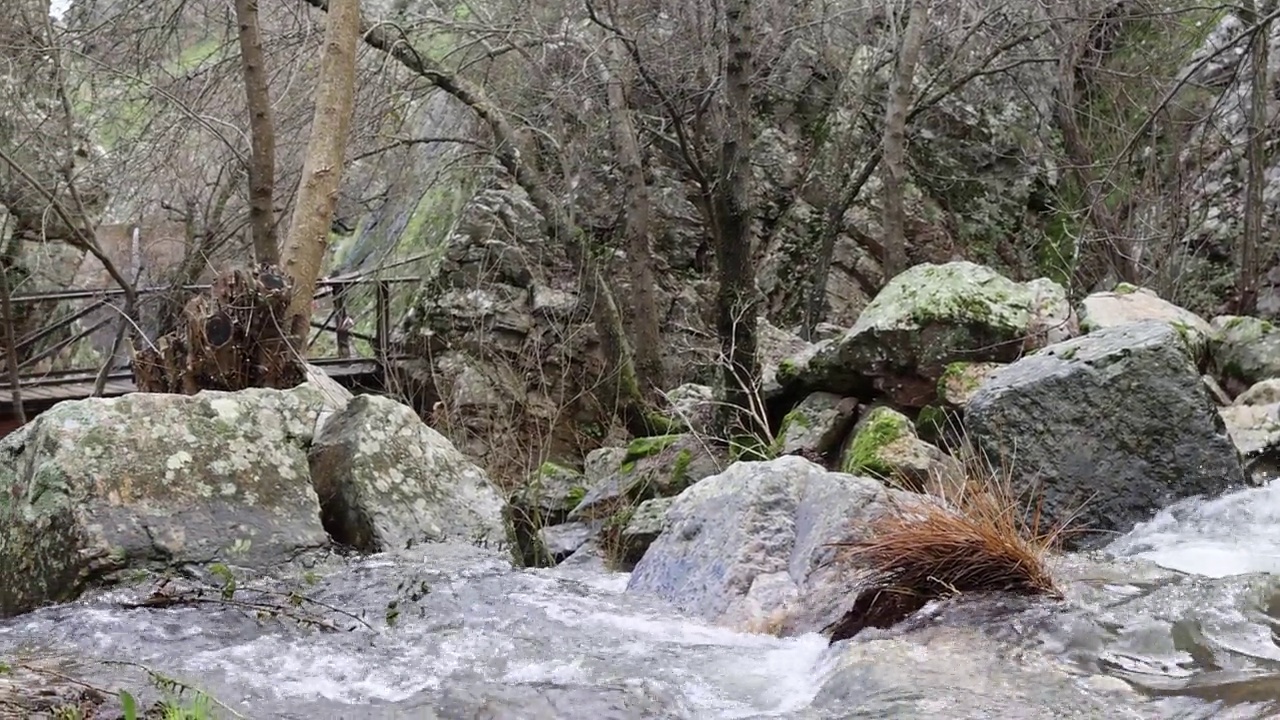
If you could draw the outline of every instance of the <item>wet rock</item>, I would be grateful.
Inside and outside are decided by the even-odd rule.
[[[1229,392],[1237,393],[1263,380],[1280,378],[1280,332],[1272,323],[1258,318],[1239,316],[1221,316],[1213,319],[1211,324],[1214,331],[1211,347],[1212,360],[1217,373]]]
[[[857,423],[842,452],[840,469],[846,473],[871,477],[915,491],[922,491],[934,481],[948,476],[957,470],[955,461],[939,449],[920,439],[910,419],[889,407],[879,406],[872,409]]]
[[[540,529],[537,534],[541,547],[553,565],[565,560],[589,542],[598,536],[602,523],[598,522],[574,522],[548,526]]]
[[[619,549],[620,558],[625,564],[633,565],[639,561],[650,546],[667,526],[667,514],[677,498],[655,498],[641,503],[634,511],[619,538],[621,545]]]
[[[411,408],[381,396],[360,395],[330,419],[310,449],[310,475],[323,509],[326,529],[338,540],[368,553],[403,548],[419,543],[455,540],[486,546],[505,547],[506,539],[502,517],[504,502],[486,475],[437,432],[423,423]]]
[[[847,539],[851,530],[880,513],[891,496],[907,496],[888,489],[875,480],[829,471],[801,457],[786,456],[769,461],[737,462],[724,471],[693,486],[676,498],[666,515],[666,527],[637,564],[628,583],[628,592],[656,595],[684,611],[712,621],[741,626],[783,611],[787,617],[778,629],[782,635],[819,631],[844,611],[856,573],[828,562],[834,552],[828,543]]]
[[[1121,282],[1114,291],[1093,293],[1082,300],[1080,312],[1080,327],[1085,332],[1150,320],[1156,320],[1168,322],[1185,334],[1194,345],[1199,359],[1207,352],[1209,340],[1215,334],[1212,326],[1198,315],[1161,298],[1152,290]]]
[[[507,516],[522,563],[527,566],[537,566],[553,562],[540,541],[540,529],[566,522],[570,511],[580,502],[587,492],[587,482],[583,474],[552,462],[547,462],[540,466],[530,479],[510,496],[506,510]]]
[[[856,417],[859,402],[854,398],[846,398],[830,393],[816,392],[810,394],[784,417],[777,438],[777,454],[781,455],[805,453],[807,457],[818,457],[834,453],[847,434]]]
[[[89,584],[116,579],[123,570],[217,561],[252,569],[275,568],[307,550],[328,544],[317,496],[311,484],[307,450],[321,412],[334,409],[326,395],[310,385],[286,391],[255,389],[234,393],[206,391],[194,396],[134,394],[116,398],[62,402],[0,442],[0,496],[8,498],[0,507],[0,616],[76,597]]]
[[[962,360],[974,362],[1009,362],[1056,339],[1072,336],[1075,322],[1064,289],[1046,280],[1019,284],[982,265],[960,261],[943,264],[920,264],[893,278],[866,308],[855,325],[840,338],[819,343],[812,351],[792,357],[780,376],[790,386],[858,396],[873,388],[880,390],[897,406],[919,408],[934,401],[937,383],[950,363]]]
[[[632,508],[647,499],[677,495],[691,485],[717,472],[726,464],[718,449],[710,447],[704,439],[692,434],[673,434],[660,436],[637,438],[629,444],[620,461],[603,480],[589,489],[585,496],[569,515],[569,520],[603,519],[625,509]]]
[[[1215,407],[1204,387],[1183,336],[1166,322],[1147,321],[1103,329],[1040,351],[996,372],[965,405],[965,423],[970,435],[989,458],[1006,466],[1021,491],[1033,486],[1043,493],[1043,523],[1064,520],[1072,510],[1084,504],[1077,521],[1093,531],[1124,531],[1178,498],[1200,494],[1212,495],[1245,480],[1240,458]]]

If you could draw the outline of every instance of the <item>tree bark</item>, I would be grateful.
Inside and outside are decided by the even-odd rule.
[[[258,0],[234,0],[239,32],[239,42],[249,118],[251,145],[251,154],[248,170],[250,207],[249,216],[256,262],[260,264],[278,265],[280,261],[280,249],[277,241],[273,198],[275,175],[274,158],[275,152],[274,121],[271,107],[265,57],[258,25]]]
[[[727,39],[724,101],[726,112],[717,181],[714,186],[712,231],[716,250],[719,287],[716,304],[717,328],[721,343],[724,402],[719,408],[717,423],[724,438],[730,439],[760,430],[751,420],[758,384],[757,351],[757,296],[752,258],[751,198],[752,88],[754,42],[750,0],[728,0],[725,6]]]
[[[915,72],[922,46],[928,19],[929,0],[912,0],[897,59],[888,92],[883,140],[884,184],[883,209],[883,225],[885,254],[884,273],[886,278],[891,278],[905,270],[907,265],[905,226],[905,213],[902,187],[906,174],[906,133],[907,115],[912,102]]]
[[[608,42],[607,96],[610,112],[614,148],[624,176],[626,193],[625,244],[633,296],[632,343],[637,378],[640,390],[647,400],[652,400],[657,392],[665,389],[665,374],[660,352],[660,332],[656,299],[657,283],[653,269],[653,254],[650,237],[651,225],[651,203],[650,190],[644,174],[639,144],[627,99],[627,88],[622,77],[626,63],[620,38],[612,38]]]
[[[9,273],[14,264],[8,253],[0,252],[0,320],[3,324],[5,347],[6,368],[11,386],[11,399],[18,424],[23,425],[27,422],[20,383],[20,376],[14,318],[11,301],[11,289],[9,281]]]
[[[1269,38],[1270,20],[1261,23],[1251,40],[1251,68],[1250,105],[1247,115],[1247,135],[1246,148],[1247,170],[1244,210],[1244,229],[1239,247],[1239,267],[1236,286],[1237,306],[1234,311],[1239,314],[1251,314],[1256,311],[1258,278],[1258,249],[1262,243],[1266,158],[1264,153],[1267,127],[1267,95],[1269,91]],[[1240,14],[1242,23],[1247,26],[1258,23],[1259,15],[1268,13],[1267,3],[1262,3],[1261,14],[1257,2],[1245,0]]]
[[[293,283],[292,301],[287,312],[295,347],[305,347],[316,283],[323,261],[343,167],[345,149],[352,119],[356,49],[360,34],[360,0],[331,0],[311,132],[302,172],[301,183],[282,256],[283,269]]]

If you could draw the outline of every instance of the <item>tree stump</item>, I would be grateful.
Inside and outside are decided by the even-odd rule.
[[[192,394],[204,389],[233,391],[253,387],[288,388],[298,385],[305,377],[304,360],[292,347],[285,318],[293,293],[292,284],[278,266],[265,265],[251,270],[238,268],[218,278],[212,285],[208,294],[194,297],[185,306],[177,329],[158,339],[154,345],[134,351],[133,368],[134,381],[140,392]]]

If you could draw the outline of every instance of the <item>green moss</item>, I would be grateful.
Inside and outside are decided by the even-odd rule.
[[[887,407],[879,407],[872,409],[859,428],[845,454],[842,471],[851,474],[869,473],[883,477],[891,475],[893,470],[882,461],[880,451],[884,448],[910,433],[910,428],[900,414]]]
[[[1119,295],[1125,295],[1132,294],[1142,289],[1138,286],[1127,282],[1120,282],[1114,288],[1113,292]]]
[[[588,491],[586,487],[581,485],[575,485],[570,488],[566,496],[566,506],[570,508],[576,508],[585,498]]]
[[[680,439],[683,435],[677,434],[668,434],[655,436],[636,438],[629,443],[624,457],[619,468],[627,472],[625,468],[629,466],[633,469],[636,461],[649,457],[655,456]]]
[[[680,450],[676,457],[672,470],[672,486],[675,492],[681,492],[687,485],[687,480],[688,470],[693,458],[693,452],[687,448]]]
[[[981,383],[981,379],[975,375],[968,374],[967,371],[973,364],[963,361],[949,363],[945,368],[936,385],[936,392],[939,397],[946,397],[948,389],[954,381],[959,384],[960,391],[969,391],[976,390]]]
[[[942,407],[934,405],[927,405],[918,412],[915,424],[918,434],[924,437],[934,438],[941,437],[948,421],[946,412]]]
[[[780,361],[776,377],[779,384],[785,385],[797,379],[800,373],[800,369],[798,364],[793,358],[785,358]]]

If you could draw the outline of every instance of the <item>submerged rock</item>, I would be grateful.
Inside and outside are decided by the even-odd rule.
[[[1184,338],[1166,322],[1147,321],[1100,330],[1050,347],[999,370],[978,391],[965,407],[966,430],[988,457],[1007,467],[1020,492],[1033,487],[1043,494],[1042,524],[1064,520],[1079,507],[1078,522],[1092,531],[1125,531],[1176,499],[1198,494],[1213,495],[1245,481],[1241,460],[1214,405],[1205,390]]]
[[[1063,288],[1047,280],[1019,284],[982,265],[961,261],[942,264],[920,264],[893,278],[863,312],[854,326],[841,337],[818,344],[813,350],[792,359],[779,376],[788,385],[855,396],[872,387],[882,391],[898,406],[919,408],[934,401],[937,383],[950,363],[958,361],[1010,362],[1028,351],[1075,334],[1075,320]]]
[[[459,540],[482,546],[504,547],[503,500],[486,475],[437,432],[424,424],[410,408],[383,396],[360,395],[328,421],[310,449],[311,480],[323,506],[326,527],[335,539],[368,553],[403,548],[417,543]]]

